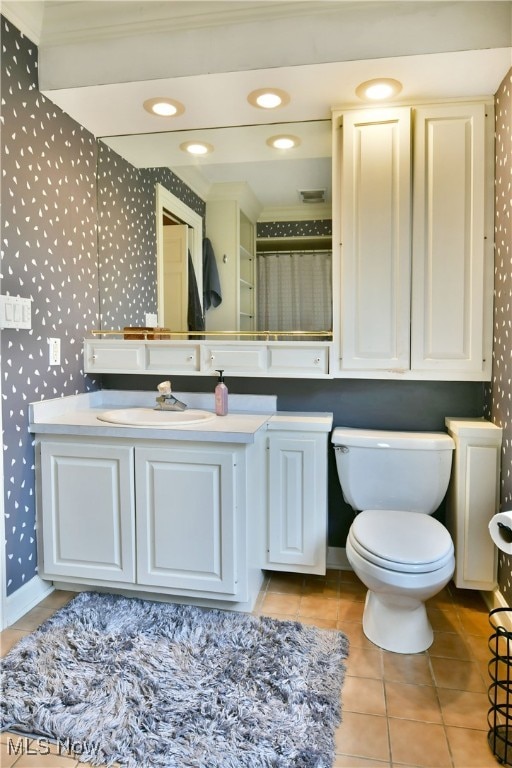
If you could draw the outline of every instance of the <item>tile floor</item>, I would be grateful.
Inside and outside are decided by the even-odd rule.
[[[329,629],[340,629],[350,638],[350,652],[342,695],[343,721],[337,731],[335,768],[493,768],[498,765],[487,744],[488,639],[490,632],[487,610],[479,593],[457,589],[450,585],[428,604],[428,612],[435,631],[435,641],[426,653],[411,655],[394,654],[375,647],[363,635],[361,623],[365,589],[352,572],[330,570],[325,578],[269,573],[257,602],[255,613],[287,619],[292,618]],[[0,736],[0,765],[4,768],[72,768],[89,764],[80,763],[69,754],[43,754],[48,748],[39,749],[36,742],[21,745],[15,755],[12,744],[17,744],[18,737],[3,732]],[[55,592],[1,635],[2,653],[6,652],[21,636],[33,630],[71,597],[71,593]]]

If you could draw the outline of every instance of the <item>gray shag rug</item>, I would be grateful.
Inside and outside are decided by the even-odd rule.
[[[334,756],[334,731],[341,718],[340,695],[349,640],[341,632],[324,630],[291,621],[87,592],[81,593],[34,632],[21,640],[3,660],[2,729],[79,745],[80,760],[97,765],[117,763],[132,768],[331,768]]]

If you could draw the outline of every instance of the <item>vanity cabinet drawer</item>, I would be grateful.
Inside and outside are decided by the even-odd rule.
[[[285,346],[281,344],[278,346],[270,346],[269,351],[269,373],[288,374],[292,376],[303,375],[310,373],[317,375],[320,373],[325,374],[329,374],[329,347],[325,346],[320,347],[314,346],[301,347],[296,344]]]
[[[147,370],[161,373],[178,371],[193,372],[198,371],[200,367],[200,346],[184,345],[169,346],[164,344],[160,345],[152,343],[147,345]]]
[[[124,372],[131,373],[145,370],[145,344],[131,341],[110,341],[106,340],[92,341],[86,340],[84,348],[84,368],[86,372]]]
[[[204,368],[206,371],[225,370],[227,375],[232,375],[236,373],[265,373],[267,370],[267,348],[265,345],[257,346],[242,346],[244,345],[224,346],[211,345],[205,344],[203,350],[203,354]]]

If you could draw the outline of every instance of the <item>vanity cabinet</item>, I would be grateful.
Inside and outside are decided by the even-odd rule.
[[[340,345],[339,374],[357,375],[364,373],[413,374],[414,378],[463,379],[484,380],[490,377],[491,363],[492,265],[492,134],[492,106],[481,102],[431,105],[335,113],[336,147],[334,161],[338,178],[334,217],[335,234],[341,244],[341,261],[336,279],[340,298],[338,321]]]
[[[327,540],[327,440],[333,417],[327,414],[314,420],[302,419],[295,422],[284,414],[269,423],[266,448],[268,481],[267,514],[267,539],[265,568],[271,570],[325,575],[326,570]]]
[[[40,575],[44,578],[75,584],[102,585],[190,597],[244,603],[249,600],[250,581],[255,579],[253,561],[259,559],[256,579],[261,578],[261,557],[257,549],[263,527],[263,503],[252,485],[264,483],[262,462],[253,453],[256,443],[244,446],[226,443],[192,443],[187,441],[166,445],[164,441],[114,439],[74,438],[63,436],[49,440],[41,437],[38,441],[40,489],[39,508],[42,533],[39,543]],[[249,482],[246,469],[246,452],[252,457],[253,477]]]
[[[263,581],[263,569],[325,575],[327,540],[327,441],[334,421],[331,413],[275,412],[267,401],[251,395],[244,403],[246,409],[209,422],[197,430],[184,428],[120,427],[97,419],[106,408],[127,408],[126,394],[112,389],[30,404],[30,429],[35,435],[39,575],[63,588],[104,588],[122,590],[130,594],[165,595],[177,601],[251,611]],[[149,393],[134,393],[144,398],[133,397],[131,407],[139,407]]]

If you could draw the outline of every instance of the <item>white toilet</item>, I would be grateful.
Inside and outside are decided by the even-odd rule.
[[[430,516],[439,506],[445,495],[449,483],[454,443],[450,436],[443,433],[399,432],[357,429],[337,427],[332,435],[339,478],[344,498],[351,507],[358,512],[348,534],[346,549],[347,558],[355,573],[368,588],[363,618],[363,628],[366,636],[379,647],[399,653],[417,653],[426,650],[432,644],[433,634],[424,603],[440,591],[450,581],[455,569],[454,547],[449,533],[442,524]]]

